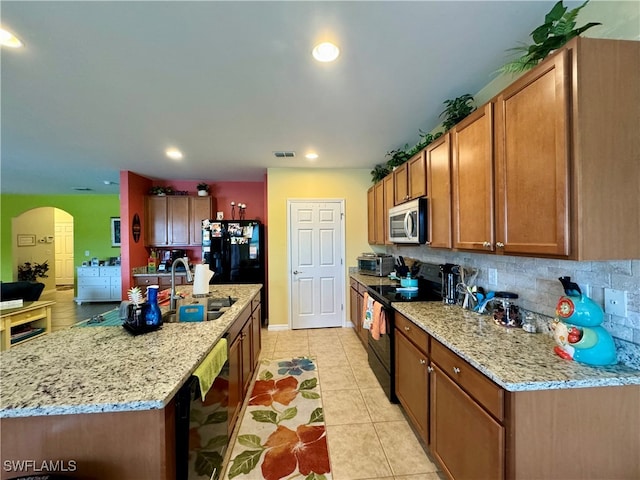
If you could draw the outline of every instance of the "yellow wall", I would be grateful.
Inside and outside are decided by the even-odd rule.
[[[287,236],[287,199],[344,199],[345,207],[345,280],[348,274],[348,266],[356,266],[356,257],[363,252],[371,250],[367,242],[367,212],[366,191],[371,185],[370,169],[291,169],[271,168],[267,172],[268,222],[268,283],[269,325],[288,325],[290,305],[288,279],[288,256],[289,240]],[[345,304],[345,318],[348,318],[348,304]],[[345,281],[345,289],[350,285]]]

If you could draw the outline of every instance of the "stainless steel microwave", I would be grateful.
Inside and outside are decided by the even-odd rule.
[[[388,224],[389,240],[394,243],[407,244],[423,244],[427,242],[428,228],[427,222],[428,216],[426,198],[419,198],[391,208],[388,213]]]

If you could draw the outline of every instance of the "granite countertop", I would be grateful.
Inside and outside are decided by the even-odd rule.
[[[123,327],[98,327],[72,328],[54,332],[0,353],[0,418],[158,409],[165,407],[242,311],[260,290],[262,285],[211,285],[209,291],[214,296],[238,298],[218,320],[204,322],[164,324],[160,330],[133,337]],[[192,286],[179,286],[175,289],[189,298]]]
[[[506,328],[495,324],[491,316],[479,314],[437,302],[398,302],[392,304],[395,309],[502,387],[509,391],[522,391],[630,385],[640,385],[640,370],[635,370],[622,364],[604,367],[593,367],[573,361],[563,360],[554,353],[555,342],[550,335],[528,333],[521,329]]]
[[[355,280],[364,285],[370,286],[391,285],[399,285],[399,280],[393,280],[387,277],[380,277],[369,275],[365,275],[357,273],[351,273],[350,276]]]

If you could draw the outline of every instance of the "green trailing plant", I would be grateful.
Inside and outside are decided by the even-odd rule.
[[[380,181],[386,177],[391,171],[387,165],[385,164],[377,164],[371,172],[372,178],[372,183],[376,183]]]
[[[49,276],[45,273],[49,270],[48,260],[45,260],[42,264],[26,262],[22,265],[18,265],[18,281],[37,281],[38,278],[46,278]]]
[[[502,66],[497,72],[502,73],[521,73],[534,67],[542,60],[553,51],[561,47],[574,37],[578,36],[588,29],[601,24],[597,22],[591,22],[579,28],[575,28],[578,14],[583,7],[588,4],[588,0],[581,5],[571,10],[567,9],[560,0],[554,6],[545,16],[545,23],[536,28],[530,35],[534,43],[530,45],[524,44],[506,51],[523,53],[520,57]]]
[[[476,109],[472,104],[474,100],[472,94],[465,94],[454,99],[449,99],[442,103],[447,107],[439,116],[444,119],[443,122],[444,132],[455,126],[459,122],[466,117]]]
[[[204,191],[208,192],[210,191],[210,187],[209,184],[202,182],[203,183],[199,183],[196,188],[200,191],[204,190]]]
[[[387,166],[392,169],[408,161],[411,156],[408,152],[408,144],[405,144],[404,149],[395,149],[387,152],[386,156],[391,158],[387,162]]]

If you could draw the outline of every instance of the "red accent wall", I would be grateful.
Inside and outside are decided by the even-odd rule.
[[[145,219],[144,198],[148,193],[151,186],[170,186],[176,191],[186,191],[191,195],[197,194],[197,184],[203,181],[166,180],[153,180],[129,171],[120,171],[120,209],[122,234],[121,241],[122,289],[122,298],[126,299],[128,290],[133,285],[132,268],[146,266],[150,251],[144,245],[144,233]],[[242,203],[247,205],[245,219],[250,220],[258,220],[266,226],[267,214],[267,205],[266,174],[263,182],[230,182],[204,181],[209,183],[213,209],[212,217],[215,218],[217,210],[223,212],[224,219],[231,219],[231,202],[235,201],[235,219],[239,219],[238,204]],[[135,213],[139,215],[142,227],[140,239],[136,244],[133,239],[131,226]],[[189,258],[195,263],[201,261],[201,248],[187,248]]]

